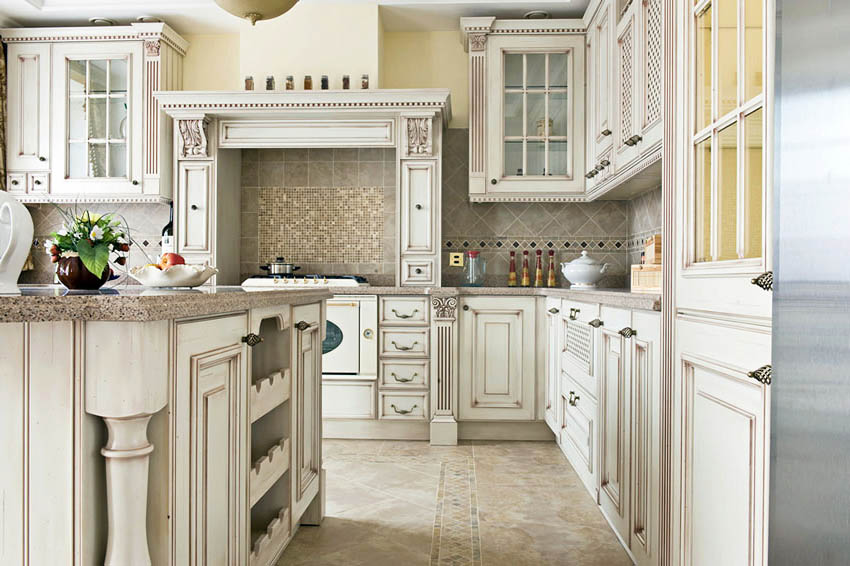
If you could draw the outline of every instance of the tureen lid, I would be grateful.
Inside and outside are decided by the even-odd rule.
[[[567,264],[572,265],[602,265],[599,261],[594,258],[590,257],[587,251],[582,251],[580,257],[570,262],[567,262]]]

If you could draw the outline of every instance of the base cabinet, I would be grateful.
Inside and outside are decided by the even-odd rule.
[[[535,347],[535,299],[511,297],[464,297],[461,302],[459,317],[459,413],[461,420],[533,420],[535,415],[536,368]]]
[[[560,333],[560,314],[561,300],[556,298],[548,298],[545,302],[547,335],[546,336],[546,374],[544,402],[544,420],[552,431],[558,436],[561,426],[560,389],[559,385],[560,369],[560,353],[559,349]]]

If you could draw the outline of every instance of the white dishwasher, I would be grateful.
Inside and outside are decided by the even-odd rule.
[[[323,347],[323,419],[372,419],[376,417],[378,347],[377,342],[377,295],[338,295],[327,301],[327,332]]]

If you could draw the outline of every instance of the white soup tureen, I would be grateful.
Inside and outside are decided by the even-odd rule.
[[[590,289],[595,288],[597,283],[608,268],[609,264],[600,262],[590,257],[587,251],[582,251],[580,257],[570,262],[561,263],[561,269],[564,276],[571,284],[571,289]]]

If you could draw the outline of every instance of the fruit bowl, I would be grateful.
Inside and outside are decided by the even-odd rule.
[[[202,265],[181,264],[161,269],[154,265],[137,266],[130,270],[130,276],[144,286],[153,287],[194,287],[202,285],[211,277],[220,271],[206,263]]]

